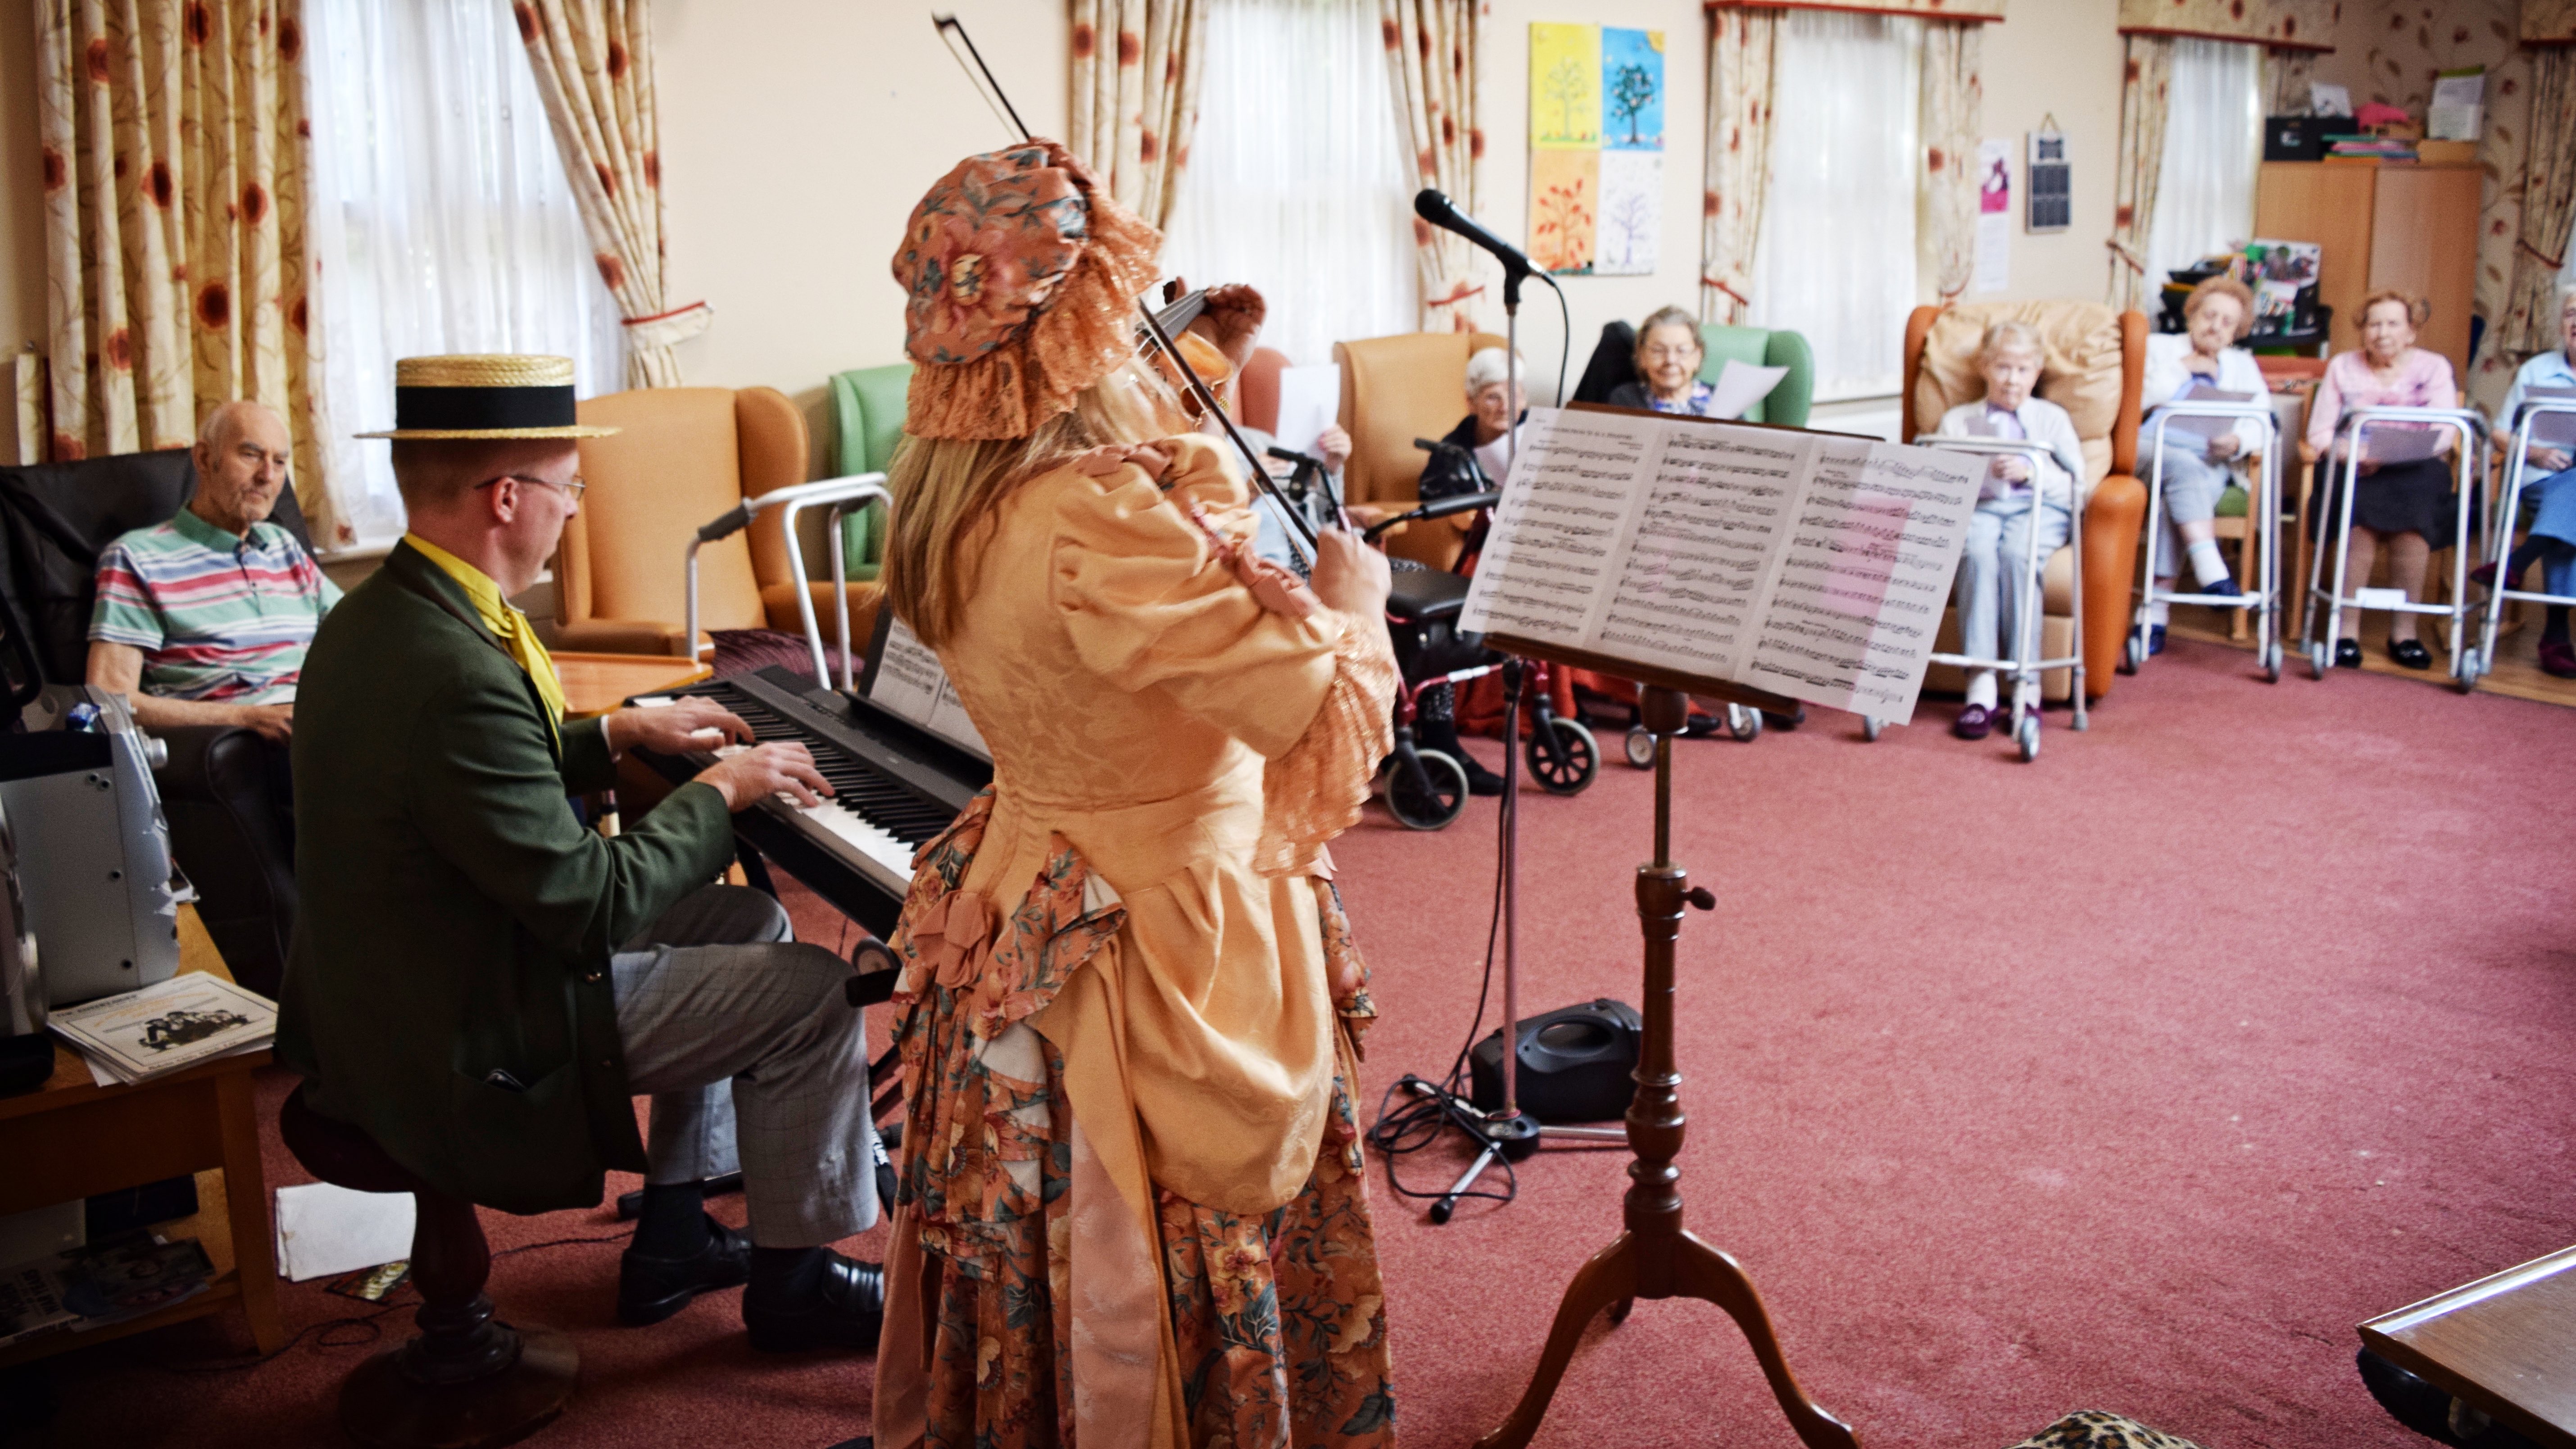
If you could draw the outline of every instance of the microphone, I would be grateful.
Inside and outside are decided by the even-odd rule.
[[[1426,188],[1417,193],[1414,204],[1417,215],[1426,222],[1459,235],[1473,245],[1492,253],[1504,265],[1508,277],[1516,282],[1518,277],[1535,274],[1545,278],[1523,252],[1496,236],[1475,220],[1459,212],[1450,199],[1437,189]]]

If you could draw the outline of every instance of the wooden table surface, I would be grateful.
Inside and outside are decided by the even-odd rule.
[[[2539,1445],[2576,1449],[2576,1270],[2575,1246],[2427,1299],[2359,1326],[2360,1337],[2371,1350],[2509,1426]]]
[[[610,712],[634,695],[679,688],[711,676],[712,665],[679,657],[569,652],[559,652],[551,655],[565,691],[568,718],[585,718]]]
[[[209,1290],[156,1312],[90,1332],[50,1334],[0,1349],[0,1367],[202,1316],[240,1300],[260,1352],[273,1352],[286,1338],[277,1304],[270,1204],[261,1168],[252,1073],[272,1059],[268,1051],[217,1059],[142,1084],[99,1087],[75,1050],[57,1041],[54,1073],[39,1090],[0,1098],[1,1213],[15,1212],[194,1173],[201,1210],[193,1217],[155,1226],[167,1239],[198,1238],[218,1272]],[[180,972],[201,971],[233,979],[190,904],[178,907]]]

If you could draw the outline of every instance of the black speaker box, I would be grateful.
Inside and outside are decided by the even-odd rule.
[[[2308,116],[2275,116],[2266,118],[2264,130],[2263,159],[2267,161],[2317,161],[2324,158],[2328,124],[2339,123],[2341,130],[2355,129],[2347,118]]]
[[[1520,1108],[1544,1124],[1599,1122],[1624,1117],[1632,1098],[1643,1021],[1635,1007],[1601,998],[1521,1020],[1518,1030],[1517,1094]],[[1498,1028],[1474,1047],[1470,1060],[1472,1103],[1488,1112],[1502,1106],[1502,1030]]]

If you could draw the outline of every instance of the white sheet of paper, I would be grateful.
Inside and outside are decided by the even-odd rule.
[[[868,693],[870,700],[945,738],[989,756],[990,752],[963,708],[935,653],[922,644],[900,619],[893,620]]]
[[[1513,634],[1756,687],[1896,723],[1909,721],[1972,511],[1983,459],[1837,436],[1621,413],[1534,409],[1461,620],[1461,628]]]
[[[2354,597],[2359,608],[2374,610],[2389,610],[2399,608],[2408,602],[2405,590],[2397,588],[2364,586],[2356,589]]]
[[[2393,424],[2369,428],[2365,434],[2364,460],[2382,465],[2400,464],[2424,460],[2436,456],[2442,444],[2451,437],[2447,429],[2431,427],[2400,427]]]
[[[1279,374],[1279,412],[1274,435],[1280,447],[1293,451],[1311,453],[1319,434],[1336,420],[1340,398],[1340,370],[1338,364],[1284,367]]]
[[[276,1189],[275,1238],[279,1271],[294,1282],[343,1274],[410,1257],[415,1221],[415,1202],[411,1193],[369,1194],[322,1182]]]
[[[2205,442],[2247,426],[2243,420],[2230,417],[2177,417],[2163,425],[2167,437],[2193,436]],[[2175,398],[2175,402],[2217,401],[2222,402],[2249,402],[2255,394],[2217,388],[2204,381],[2196,381]]]
[[[2564,449],[2576,445],[2576,414],[2562,413],[2540,414],[2533,422],[2531,440],[2533,444]],[[2576,401],[2576,388],[2535,387],[2526,390],[2525,402],[2563,402]],[[2509,419],[2506,426],[2518,426],[2519,419]]]
[[[2427,110],[2426,134],[2429,139],[2474,141],[2478,139],[2482,126],[2484,75],[2480,72],[2466,75],[2444,75],[2437,77]]]
[[[1728,420],[1741,419],[1750,409],[1768,396],[1786,376],[1788,368],[1757,366],[1730,359],[1723,364],[1719,377],[1714,384],[1710,416]]]

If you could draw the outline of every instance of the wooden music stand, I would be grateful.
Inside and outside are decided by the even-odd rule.
[[[1477,1441],[1476,1449],[1523,1449],[1535,1434],[1587,1325],[1606,1308],[1621,1322],[1635,1299],[1695,1298],[1724,1308],[1748,1339],[1783,1413],[1807,1449],[1859,1449],[1855,1432],[1809,1400],[1789,1369],[1759,1294],[1736,1260],[1683,1228],[1677,1157],[1685,1135],[1673,1046],[1674,953],[1684,905],[1713,910],[1717,899],[1706,887],[1689,887],[1685,870],[1670,860],[1671,741],[1686,725],[1691,695],[1786,713],[1798,707],[1794,700],[1728,681],[1692,676],[1591,652],[1503,634],[1486,634],[1489,648],[1639,680],[1641,724],[1655,736],[1654,857],[1637,871],[1635,888],[1644,954],[1643,1034],[1635,1095],[1625,1120],[1633,1158],[1623,1209],[1624,1230],[1580,1268],[1566,1290],[1532,1381],[1508,1419]]]

